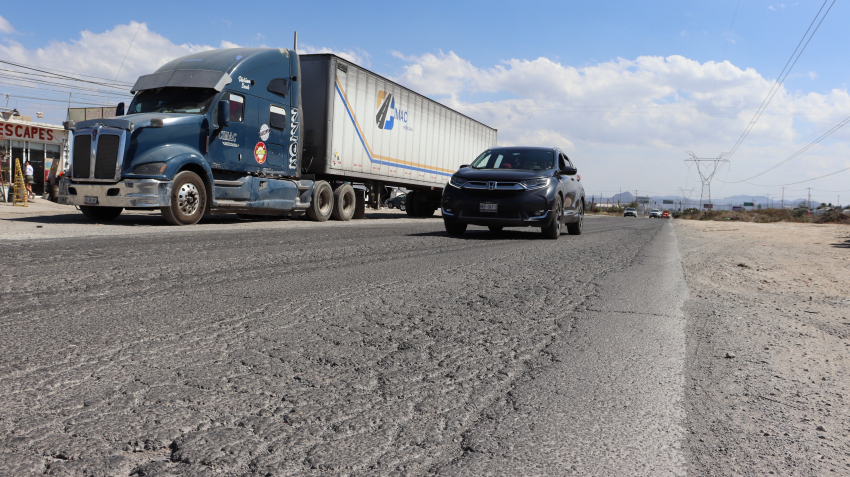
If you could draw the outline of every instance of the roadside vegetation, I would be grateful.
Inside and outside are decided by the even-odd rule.
[[[673,218],[692,220],[737,221],[760,223],[787,222],[812,223],[835,223],[850,224],[850,215],[842,213],[836,210],[831,210],[818,213],[800,208],[794,210],[770,208],[742,211],[729,211],[725,210],[707,211],[692,208],[679,212],[673,212]]]

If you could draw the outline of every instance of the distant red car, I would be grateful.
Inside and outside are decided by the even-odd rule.
[[[670,212],[668,210],[664,210],[661,215],[661,218],[670,218]]]

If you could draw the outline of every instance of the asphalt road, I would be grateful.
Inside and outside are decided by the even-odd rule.
[[[3,242],[0,287],[0,475],[420,475],[430,473],[445,475],[684,475],[682,440],[685,339],[681,304],[687,293],[670,221],[588,217],[584,234],[547,242],[529,228],[495,235],[476,227],[459,239],[446,236],[440,220],[393,219],[294,226],[292,222],[220,223],[216,229],[109,235]]]

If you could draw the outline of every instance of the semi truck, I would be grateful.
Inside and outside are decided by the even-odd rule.
[[[364,185],[379,202],[386,185],[409,189],[406,212],[414,216],[432,216],[439,206],[441,193],[452,173],[495,143],[498,131],[333,54],[299,55],[295,49],[239,48],[206,51],[172,60],[151,74],[140,76],[130,91],[135,95],[126,110],[122,102],[116,109],[116,117],[66,123],[72,155],[69,171],[59,185],[59,203],[78,206],[84,215],[97,223],[116,219],[124,209],[159,209],[166,221],[177,226],[197,223],[205,213],[235,213],[245,216],[305,216],[317,221],[352,219],[357,199],[353,185]]]

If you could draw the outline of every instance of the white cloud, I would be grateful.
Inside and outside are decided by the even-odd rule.
[[[808,74],[811,80],[814,80],[818,78],[819,77],[817,73],[814,71],[809,71]]]
[[[392,52],[406,63],[396,81],[498,129],[499,144],[556,145],[575,152],[578,157],[595,157],[589,166],[597,177],[626,184],[638,169],[666,171],[683,167],[684,151],[692,150],[703,156],[717,155],[730,149],[750,121],[773,83],[751,68],[742,69],[727,61],[702,63],[680,56],[623,58],[582,67],[569,66],[544,58],[507,60],[491,67],[481,68],[452,52],[413,56]],[[743,175],[750,168],[768,167],[799,149],[808,134],[835,123],[850,110],[850,96],[844,88],[822,93],[791,92],[782,87],[737,154],[736,172]],[[824,148],[823,170],[844,161],[835,149]],[[666,176],[649,173],[647,181],[659,183],[655,187],[663,190]],[[612,158],[643,166],[611,169]],[[766,154],[764,148],[777,149],[778,153]],[[499,98],[479,102],[476,97]],[[832,139],[848,141],[836,133]]]
[[[16,62],[32,65],[37,65],[106,78],[115,78],[120,66],[119,81],[134,82],[140,75],[150,73],[166,62],[178,57],[214,48],[208,45],[183,44],[177,45],[155,32],[149,30],[146,24],[131,22],[101,33],[82,31],[79,38],[70,42],[52,41],[47,46],[33,50],[29,50],[19,43],[9,40],[4,44],[0,44],[0,57]],[[222,42],[222,47],[231,47],[236,45],[228,42]]]
[[[15,33],[15,31],[10,22],[1,16],[0,17],[0,33],[11,34]]]
[[[770,10],[775,11],[776,11],[776,8],[775,7],[771,5],[771,6],[766,7]]]
[[[353,49],[345,51],[336,50],[326,47],[315,47],[304,43],[298,44],[298,54],[311,54],[330,53],[336,55],[361,66],[368,67],[370,64],[370,55],[365,51],[358,49]]]

